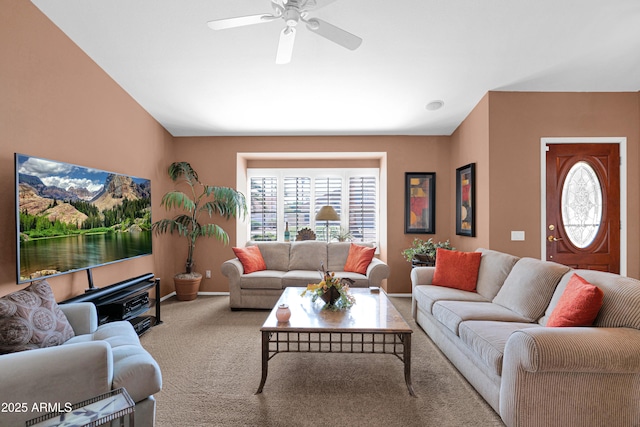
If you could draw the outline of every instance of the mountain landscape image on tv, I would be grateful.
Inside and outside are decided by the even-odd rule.
[[[46,277],[77,271],[145,255],[151,254],[151,197],[150,180],[16,153],[15,158],[16,189],[17,257],[17,283],[23,283]]]

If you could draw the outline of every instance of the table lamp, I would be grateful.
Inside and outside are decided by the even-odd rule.
[[[326,221],[326,226],[327,242],[329,242],[329,221],[336,221],[341,219],[338,214],[333,207],[329,205],[324,205],[326,206],[322,206],[315,217],[316,221]]]

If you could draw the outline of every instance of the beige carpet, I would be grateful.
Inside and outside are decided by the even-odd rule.
[[[215,426],[456,426],[502,426],[499,417],[452,366],[410,317],[410,298],[391,298],[394,304],[413,328],[412,379],[417,398],[409,396],[404,380],[402,363],[393,355],[336,354],[278,354],[269,362],[269,373],[262,395],[254,395],[259,383],[261,372],[260,343],[260,328],[269,311],[231,311],[228,307],[228,297],[200,296],[196,301],[182,302],[170,299],[162,303],[163,324],[151,329],[141,339],[143,345],[157,360],[163,372],[163,389],[157,396],[157,427]]]

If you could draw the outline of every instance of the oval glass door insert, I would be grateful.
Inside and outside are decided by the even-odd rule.
[[[579,248],[585,248],[593,242],[601,225],[603,209],[602,200],[603,193],[600,181],[593,167],[588,162],[580,161],[571,167],[564,182],[562,190],[561,207],[562,217],[566,234],[572,244]]]

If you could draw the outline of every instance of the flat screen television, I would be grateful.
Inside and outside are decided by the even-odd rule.
[[[18,284],[49,277],[83,270],[87,270],[90,288],[92,289],[91,268],[151,254],[152,250],[151,233],[151,195],[150,180],[17,153],[15,157],[15,180],[17,244],[17,278]]]

